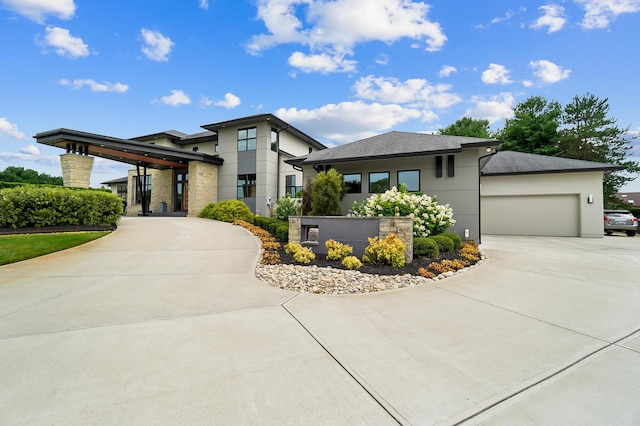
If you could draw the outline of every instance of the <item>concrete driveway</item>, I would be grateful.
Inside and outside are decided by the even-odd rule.
[[[117,232],[81,247],[0,268],[0,425],[27,424],[441,424],[640,424],[640,238],[614,237],[597,239],[512,237],[484,237],[482,246],[489,259],[478,268],[434,284],[369,295],[329,296],[293,293],[273,288],[257,280],[252,272],[259,256],[259,243],[245,230],[227,224],[196,218],[124,218]]]

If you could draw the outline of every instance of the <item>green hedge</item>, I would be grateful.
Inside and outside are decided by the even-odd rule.
[[[289,228],[288,221],[283,221],[276,218],[268,217],[256,216],[254,224],[265,230],[278,239],[283,242],[288,242],[288,236]]]
[[[435,258],[439,256],[439,247],[436,241],[432,240],[427,237],[415,237],[413,240],[413,252],[414,256],[420,257],[431,258]]]
[[[123,210],[121,198],[115,194],[102,191],[90,190],[81,190],[62,187],[27,186],[0,189],[0,227],[13,228],[78,225],[89,226],[112,226],[117,223]]]
[[[427,239],[435,241],[438,244],[439,250],[441,253],[450,251],[454,250],[454,242],[448,237],[444,235],[440,234],[441,235],[438,235],[427,237]]]
[[[253,224],[254,222],[254,216],[249,207],[242,200],[224,200],[217,203],[211,203],[204,207],[200,214],[200,217],[210,219],[231,223],[237,219]]]
[[[444,234],[439,234],[445,236],[452,240],[454,246],[453,249],[455,250],[460,249],[462,244],[462,240],[461,237],[454,233],[442,233]]]

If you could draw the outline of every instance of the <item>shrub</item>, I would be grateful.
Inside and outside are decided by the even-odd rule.
[[[285,252],[288,254],[295,254],[295,253],[303,248],[300,243],[296,242],[288,242],[284,247]]]
[[[245,221],[252,224],[254,223],[255,217],[247,205],[242,200],[225,200],[215,204],[209,204],[200,212],[200,217],[233,223],[237,219]]]
[[[404,251],[406,250],[406,245],[398,238],[396,234],[390,234],[384,239],[380,239],[376,237],[368,239],[370,245],[365,248],[365,252],[363,258],[364,262],[375,264],[385,264],[397,267],[403,266],[405,263]]]
[[[353,256],[347,256],[342,260],[342,264],[346,267],[351,270],[358,269],[362,267],[362,263],[357,257]]]
[[[111,226],[117,223],[123,210],[122,202],[119,196],[108,192],[85,189],[76,189],[60,187],[22,186],[20,187],[8,188],[0,190],[0,227],[15,228],[55,226],[75,225],[92,226]]]
[[[427,237],[417,237],[413,239],[413,249],[414,255],[418,257],[435,258],[439,256],[439,247],[436,241],[432,240]]]
[[[280,241],[287,242],[289,237],[289,224],[287,223],[279,223],[276,229],[276,236]]]
[[[435,276],[435,274],[422,267],[420,268],[419,268],[417,272],[418,274],[419,275],[425,278],[434,278]]]
[[[436,242],[438,246],[441,253],[444,252],[448,252],[453,250],[454,245],[453,241],[449,238],[445,236],[441,235],[435,235],[427,238],[429,239]]]
[[[445,234],[440,234],[451,239],[453,243],[453,249],[456,250],[460,248],[462,244],[462,240],[461,237],[456,234],[452,233],[443,233]]]
[[[374,194],[363,202],[352,203],[350,207],[350,215],[367,217],[390,216],[412,217],[414,237],[423,237],[440,234],[444,232],[455,223],[453,216],[453,210],[448,205],[441,205],[437,203],[437,196],[431,197],[423,194],[421,195],[407,192],[403,185],[399,191],[394,187],[382,194]]]
[[[301,204],[300,200],[294,199],[290,197],[292,196],[288,193],[283,197],[282,197],[276,201],[276,218],[282,221],[288,221],[289,217],[292,216],[299,215],[301,210]]]
[[[335,169],[328,169],[330,170],[318,173],[313,183],[311,193],[311,202],[312,206],[311,214],[317,216],[337,216],[341,214],[341,210],[340,203],[345,193],[342,180],[342,175],[338,173]]]
[[[338,261],[342,260],[354,251],[352,246],[343,244],[331,239],[326,241],[325,245],[327,249],[327,259],[330,260],[338,260]]]
[[[470,241],[463,243],[460,250],[461,257],[469,261],[473,262],[477,262],[480,257],[477,243]]]
[[[304,247],[302,247],[296,251],[293,255],[293,258],[295,262],[306,264],[310,263],[311,261],[315,259],[315,254],[310,248]]]

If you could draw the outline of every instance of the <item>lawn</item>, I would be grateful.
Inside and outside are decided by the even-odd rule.
[[[3,265],[28,259],[59,251],[80,245],[104,236],[111,232],[71,232],[69,233],[35,234],[5,235],[0,237],[0,265]]]

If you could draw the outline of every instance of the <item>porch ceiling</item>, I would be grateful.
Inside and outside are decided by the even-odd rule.
[[[187,168],[189,161],[200,161],[220,165],[224,162],[220,157],[173,148],[158,146],[152,144],[76,131],[67,129],[58,129],[40,133],[34,136],[37,142],[47,145],[67,150],[67,144],[76,145],[76,149],[85,148],[89,154],[115,161],[135,165],[139,165],[157,169],[180,168]]]

